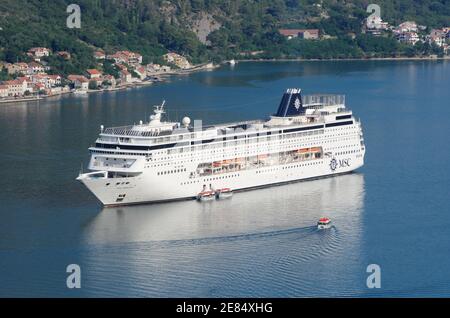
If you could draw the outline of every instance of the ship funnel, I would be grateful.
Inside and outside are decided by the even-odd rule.
[[[286,117],[299,115],[304,113],[304,111],[301,94],[301,89],[294,88],[290,88],[284,93],[277,112],[275,116],[280,117]]]

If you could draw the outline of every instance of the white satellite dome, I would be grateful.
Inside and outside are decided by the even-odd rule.
[[[190,125],[191,121],[192,120],[188,117],[184,117],[182,120],[182,122],[183,126],[188,127]]]

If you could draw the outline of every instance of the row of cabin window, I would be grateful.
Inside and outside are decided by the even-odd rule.
[[[341,155],[346,154],[357,153],[361,151],[362,150],[351,150],[349,151],[345,151],[336,153],[336,155]]]
[[[257,154],[257,151],[247,151],[243,153],[238,153],[229,151],[225,153],[222,152],[221,155],[227,156],[238,156],[245,155]],[[181,155],[176,157],[176,158],[181,157],[188,157],[191,162],[193,162],[192,158],[193,159],[199,159],[205,157],[205,154],[198,154],[194,156],[192,155]],[[296,146],[300,147],[301,146],[303,147],[314,146],[317,144],[315,143],[306,143],[300,144],[300,143]],[[161,166],[166,165],[173,164],[173,162],[169,163],[166,163],[156,164],[153,166]],[[181,161],[179,162],[175,162],[178,163],[182,163],[186,161]]]
[[[201,180],[194,180],[180,183],[182,184],[180,185],[185,185],[190,184],[204,182],[212,181],[222,179],[226,179],[231,178],[238,177],[241,175],[239,174],[234,174],[232,175],[226,175],[217,177],[209,178]]]
[[[184,169],[178,169],[165,171],[157,172],[157,175],[162,175],[171,174],[175,173],[186,172],[186,168],[182,168]]]
[[[130,153],[113,152],[101,151],[96,151],[96,153],[105,154],[113,154],[130,155]],[[199,147],[189,147],[185,147],[185,151],[189,151],[190,150],[194,151],[198,151],[201,149],[198,149]],[[336,142],[339,140],[335,139],[333,140],[324,141],[324,143]],[[136,155],[148,155],[145,153],[136,153]],[[160,159],[165,160],[171,159],[168,157],[165,157]],[[338,141],[348,140],[352,139],[350,138],[346,138]],[[191,155],[187,154],[185,155],[181,155],[180,157],[186,156],[187,157]],[[160,151],[161,152],[155,152],[158,154],[164,153]],[[254,146],[250,146],[251,148],[256,147],[256,145]],[[309,144],[305,144],[306,147]],[[181,150],[182,148],[178,149],[176,150]],[[206,149],[202,149],[200,150],[204,150]],[[341,129],[343,128],[338,128]],[[210,146],[205,146],[208,147]],[[216,147],[219,148],[221,147]]]

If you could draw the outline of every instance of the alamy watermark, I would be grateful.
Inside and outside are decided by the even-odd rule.
[[[367,288],[372,289],[377,288],[381,288],[381,268],[379,265],[375,264],[369,264],[366,269],[366,272],[371,274],[367,277],[366,282],[366,284]]]
[[[71,274],[66,278],[66,284],[67,288],[72,289],[77,289],[81,288],[81,269],[79,265],[75,264],[71,264],[67,266],[66,271],[66,272]]]
[[[81,9],[79,5],[77,4],[69,4],[71,5],[67,6],[66,12],[70,14],[67,18],[66,23],[67,27],[71,29],[77,28],[81,28]]]
[[[366,12],[371,13],[367,18],[366,23],[367,27],[370,28],[375,28],[377,21],[381,19],[381,9],[379,5],[375,4],[372,3],[367,6]]]

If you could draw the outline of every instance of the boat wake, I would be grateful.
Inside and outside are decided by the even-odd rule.
[[[247,295],[260,296],[269,295],[273,293],[289,296],[303,295],[310,291],[317,280],[312,278],[320,271],[315,264],[322,266],[334,266],[338,255],[345,245],[336,226],[326,230],[319,230],[315,226],[297,227],[252,233],[183,239],[154,240],[127,242],[112,244],[91,245],[82,253],[89,256],[89,267],[93,277],[100,277],[92,282],[100,288],[93,293],[100,295],[120,295],[124,290],[111,291],[108,281],[99,278],[111,271],[112,266],[116,274],[130,283],[139,295],[156,296],[186,296],[188,292],[196,296],[243,296]],[[122,264],[116,265],[104,266],[105,264]],[[124,256],[123,250],[128,251]]]
[[[196,245],[194,246],[202,245],[217,244],[238,241],[245,241],[252,242],[258,240],[270,239],[291,240],[300,239],[311,236],[320,232],[316,226],[310,226],[306,227],[301,227],[277,230],[271,231],[241,234],[221,236],[204,237],[200,238],[182,239],[158,240],[147,241],[138,243],[151,244],[152,247],[165,246],[169,245],[173,247],[191,245]]]

